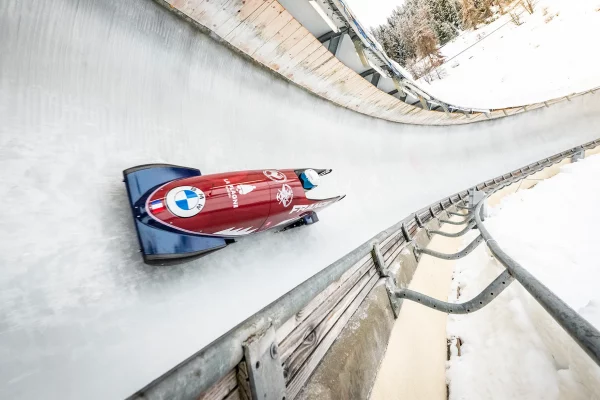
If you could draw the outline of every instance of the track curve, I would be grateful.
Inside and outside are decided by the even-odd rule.
[[[500,120],[458,127],[421,127],[396,124],[358,114],[315,97],[224,48],[152,1],[83,0],[21,1],[11,0],[0,3],[0,148],[0,266],[0,397],[18,399],[49,397],[113,399],[130,394],[379,231],[429,202],[503,172],[596,138],[600,124],[600,95],[579,97],[570,102]],[[322,192],[348,194],[345,200],[322,213],[320,223],[306,229],[252,237],[193,263],[160,269],[142,264],[121,178],[122,169],[147,162],[166,162],[200,168],[203,173],[257,168],[314,167],[335,169],[324,181]]]

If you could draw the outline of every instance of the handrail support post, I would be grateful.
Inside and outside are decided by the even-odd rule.
[[[385,266],[385,261],[381,253],[380,246],[379,242],[374,242],[373,247],[371,252],[374,263],[379,276],[386,280],[386,291],[393,314],[395,319],[397,319],[400,311],[401,303],[395,295],[394,292],[397,286],[395,276],[389,273],[389,268]]]
[[[248,377],[252,400],[280,400],[286,397],[286,390],[284,372],[278,349],[276,335],[274,327],[270,326],[266,331],[260,332],[250,337],[247,341],[243,343],[244,356],[248,373]]]

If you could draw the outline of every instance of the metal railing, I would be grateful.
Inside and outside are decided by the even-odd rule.
[[[600,365],[600,331],[581,316],[527,270],[505,252],[501,248],[483,224],[482,209],[488,197],[497,191],[513,183],[519,178],[511,177],[508,182],[497,186],[486,194],[479,202],[468,207],[474,216],[475,222],[474,228],[478,229],[480,233],[475,240],[462,251],[455,254],[445,254],[430,250],[417,250],[421,254],[427,254],[437,258],[446,259],[457,259],[466,256],[480,243],[484,241],[493,255],[506,269],[479,294],[472,299],[464,303],[449,303],[432,298],[421,293],[405,289],[396,289],[393,294],[398,298],[411,300],[442,312],[460,314],[464,314],[476,311],[486,306],[515,280],[519,282],[527,291],[553,318],[574,340],[599,367]],[[545,168],[552,161],[548,161],[542,166]],[[466,233],[470,228],[460,232],[461,235]]]
[[[427,230],[425,224],[440,215],[449,207],[455,205],[459,208],[465,208],[473,212],[475,222],[481,233],[476,241],[460,252],[466,254],[483,240],[507,269],[478,296],[465,304],[452,304],[433,299],[423,294],[404,289],[389,292],[389,296],[412,300],[441,311],[451,313],[468,313],[484,307],[507,286],[513,279],[517,279],[551,314],[592,357],[598,362],[600,337],[595,329],[500,249],[483,226],[479,215],[483,202],[479,202],[475,209],[459,205],[468,196],[468,191],[462,191],[429,206],[425,207],[377,235],[272,303],[163,375],[132,395],[128,399],[196,399],[239,365],[250,354],[248,342],[267,329],[276,330],[298,313],[314,298],[341,278],[343,274],[359,263],[363,264],[367,260],[375,264],[381,278],[393,282],[393,278],[387,276],[387,268],[407,244],[414,244],[413,239],[419,230],[424,230],[429,235],[441,233]],[[481,190],[487,188],[499,189],[509,183],[522,179],[566,158],[578,154],[583,150],[600,145],[599,139],[558,154],[478,185],[473,190]],[[270,344],[271,358],[278,360],[277,345],[275,341]],[[417,259],[422,254],[433,254],[428,250],[420,249],[415,245],[414,252]],[[469,229],[473,223],[472,216],[463,222]]]

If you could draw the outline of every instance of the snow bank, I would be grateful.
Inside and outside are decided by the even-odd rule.
[[[473,31],[467,31],[443,47],[441,51],[447,62],[439,68],[442,78],[428,84],[423,78],[418,82],[424,90],[445,101],[463,106],[497,108],[534,103],[591,89],[600,85],[600,75],[597,67],[600,57],[597,51],[597,38],[600,34],[600,2],[596,0],[538,0],[531,16],[520,6],[515,7],[522,25],[517,26],[512,22],[508,13],[502,16],[492,23]],[[433,73],[433,80],[438,77]]]
[[[451,346],[452,353],[447,372],[451,399],[600,399],[600,370],[574,342],[525,290],[519,283],[515,282],[485,308],[470,315],[450,315],[447,330],[450,338],[461,338],[460,352],[456,345]],[[553,178],[539,182],[535,187],[505,197],[497,207],[490,209],[486,225],[501,247],[590,322],[600,329],[600,269],[597,228],[600,224],[600,156],[593,156],[580,162],[563,166],[560,173]],[[448,301],[462,302],[472,298],[502,272],[503,267],[493,259],[485,246],[480,246],[476,251],[456,264],[452,288]],[[473,231],[463,239],[466,245],[478,232]]]

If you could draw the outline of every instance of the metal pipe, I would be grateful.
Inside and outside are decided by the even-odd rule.
[[[501,249],[482,223],[479,212],[484,203],[485,199],[477,205],[475,216],[477,226],[489,249],[496,258],[510,273],[536,300],[554,319],[575,341],[593,360],[596,364],[600,366],[600,332],[530,273]]]
[[[448,260],[454,260],[459,259],[469,254],[484,240],[480,234],[476,239],[472,241],[469,245],[459,252],[451,254],[447,254],[427,249],[416,249],[418,254],[426,254],[438,258]]]
[[[427,232],[430,234],[435,234],[447,237],[458,237],[462,236],[473,228],[476,224],[476,223],[473,219],[464,229],[458,232],[454,233],[450,233],[442,231],[437,230],[433,230]]]
[[[394,295],[401,299],[405,299],[417,302],[427,307],[437,310],[441,312],[457,314],[465,314],[476,311],[484,307],[500,294],[514,279],[506,269],[498,277],[479,294],[469,301],[462,303],[451,303],[442,301],[412,290],[406,289],[401,289],[394,291]]]
[[[457,221],[445,220],[440,219],[440,222],[443,223],[454,225],[463,225],[472,221],[472,217],[470,216],[468,216],[468,217],[461,221]]]
[[[450,215],[457,216],[468,216],[472,215],[471,213],[463,214],[464,213],[459,213],[451,211],[448,211],[449,216]]]

